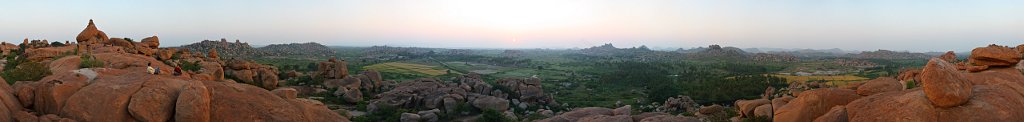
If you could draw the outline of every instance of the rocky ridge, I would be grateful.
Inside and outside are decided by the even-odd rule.
[[[0,121],[239,121],[349,121],[317,101],[303,98],[296,98],[292,89],[267,87],[277,85],[245,84],[223,78],[225,68],[232,72],[256,69],[263,72],[277,72],[271,67],[257,64],[240,66],[225,63],[215,56],[206,56],[183,49],[159,48],[159,40],[155,36],[146,38],[139,42],[133,42],[117,38],[109,38],[95,27],[94,23],[90,20],[89,25],[79,36],[76,43],[61,47],[31,47],[20,58],[25,58],[48,65],[53,74],[36,81],[15,81],[15,85],[0,84]],[[172,75],[172,66],[184,61],[195,62],[202,65],[202,69],[198,71],[187,71],[180,75]],[[84,58],[79,58],[85,55],[90,55],[90,60],[97,60],[104,65],[88,68],[80,68]],[[161,74],[150,74],[145,72],[148,63],[160,70]],[[60,56],[54,52],[77,52],[67,56]],[[173,60],[160,55],[181,55]],[[256,68],[236,68],[231,66]]]
[[[911,69],[902,71],[898,78],[880,78],[864,82],[854,83],[836,88],[821,88],[805,91],[784,93],[770,99],[773,112],[769,115],[756,114],[760,107],[755,108],[754,116],[762,116],[771,118],[775,121],[787,122],[792,121],[838,122],[853,121],[1014,121],[1024,119],[1024,112],[1016,111],[1024,108],[1024,89],[1024,82],[1024,74],[1020,65],[1022,52],[1020,48],[994,45],[980,47],[973,50],[966,63],[955,59],[955,54],[949,53],[931,59],[923,69]],[[745,107],[749,100],[736,101],[740,110],[746,111]],[[921,87],[904,87],[908,81],[918,81]],[[741,114],[738,118],[746,118],[745,114]],[[763,101],[769,99],[759,99]],[[760,104],[765,102],[756,102]]]

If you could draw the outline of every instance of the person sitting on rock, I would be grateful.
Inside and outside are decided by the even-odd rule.
[[[182,74],[182,70],[180,66],[179,65],[175,65],[174,71],[174,75],[177,76],[181,75]]]
[[[159,75],[161,72],[161,71],[160,67],[155,67],[154,75],[155,73],[155,75]]]
[[[147,63],[147,73],[151,74],[155,74],[155,70],[156,71],[151,65],[151,63]]]

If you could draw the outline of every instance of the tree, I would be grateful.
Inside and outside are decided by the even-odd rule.
[[[56,41],[54,43],[53,41],[50,45],[50,46],[57,47],[61,47],[66,46],[66,45],[60,42]]]

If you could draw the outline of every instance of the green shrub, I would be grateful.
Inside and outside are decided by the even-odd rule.
[[[367,105],[370,103],[367,101],[359,101],[361,102],[357,102],[356,109],[356,110],[363,111],[367,111]]]
[[[183,69],[181,70],[187,71],[191,71],[196,72],[200,70],[201,69],[201,65],[197,62],[193,62],[183,61],[178,65]]]
[[[20,63],[26,62],[27,61],[23,58],[25,57],[18,58],[20,57],[16,54],[9,54],[8,56],[7,54],[6,60],[8,61],[6,65],[4,67],[4,71],[11,70],[15,69]]]
[[[480,121],[485,122],[513,122],[516,121],[504,115],[504,113],[493,110],[488,109],[483,111],[482,116],[480,119]]]
[[[742,122],[770,122],[773,120],[769,118],[764,116],[753,116],[755,117],[751,117],[742,119]]]
[[[57,60],[61,58],[73,55],[75,55],[75,53],[71,51],[68,51],[60,53],[61,54],[55,57],[51,59],[53,60]]]
[[[55,47],[61,47],[66,46],[66,45],[58,41],[55,41],[51,43],[50,46]]]
[[[414,112],[412,110],[404,109],[393,107],[381,106],[373,113],[353,118],[352,119],[353,122],[399,122],[402,113],[410,112]]]
[[[917,87],[915,82],[917,81],[911,80],[909,81],[907,81],[906,84],[905,88],[907,89],[911,89]]]
[[[44,64],[39,63],[35,62],[25,62],[20,64],[15,69],[7,70],[2,73],[3,78],[9,83],[7,84],[12,84],[17,81],[37,81],[41,79],[46,76],[51,75],[49,68]]]
[[[101,61],[92,57],[92,56],[88,54],[83,54],[85,55],[80,56],[81,60],[80,64],[80,68],[87,68],[102,67],[104,66],[104,62]]]

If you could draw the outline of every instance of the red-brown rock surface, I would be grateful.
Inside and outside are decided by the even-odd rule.
[[[266,89],[271,90],[276,88],[278,83],[278,72],[275,67],[267,65],[260,64],[250,61],[232,60],[227,62],[228,66],[224,69],[225,75],[229,75],[233,76],[242,82],[259,86]]]
[[[804,122],[811,121],[825,114],[834,106],[844,105],[862,97],[852,90],[832,88],[824,88],[822,89],[816,89],[803,92],[800,96],[794,99],[782,107],[773,111],[775,112],[774,121],[783,122]]]
[[[846,107],[844,106],[835,106],[830,109],[829,112],[815,119],[814,122],[848,122],[849,119],[846,111]]]
[[[904,86],[899,83],[899,82],[892,78],[886,77],[881,77],[871,80],[867,81],[862,85],[857,88],[857,94],[864,96],[867,96],[880,93],[887,92],[903,90]]]
[[[253,85],[236,83],[231,80],[223,80],[224,62],[217,59],[191,61],[202,65],[203,69],[199,75],[189,71],[179,76],[171,76],[173,68],[155,57],[165,60],[179,51],[175,49],[160,49],[158,39],[154,36],[135,43],[115,37],[111,43],[107,41],[108,37],[91,22],[77,39],[82,46],[65,46],[59,47],[41,46],[29,49],[25,55],[28,59],[45,64],[53,74],[36,81],[16,81],[13,87],[6,84],[0,84],[0,121],[39,121],[43,122],[58,121],[64,122],[73,121],[302,121],[319,122],[348,121],[318,101],[300,98],[295,98],[295,92],[282,92],[278,96],[263,88],[270,86],[276,87],[277,70],[272,67],[257,65],[242,70],[254,72],[253,81],[267,81],[272,78],[275,82],[260,82]],[[71,53],[77,48],[85,48],[77,54],[88,54],[105,64],[101,67],[79,69],[80,57]],[[148,63],[163,73],[156,75],[145,72]],[[196,59],[190,55],[183,55],[182,59]],[[67,57],[54,60],[49,60],[61,56]],[[152,57],[159,49],[159,55]]]
[[[27,57],[28,60],[38,62],[43,62],[52,60],[55,58],[64,54],[73,52],[75,48],[70,46],[67,46],[63,47],[58,47],[36,48],[27,48],[24,55]]]
[[[89,20],[89,22],[86,28],[76,37],[76,41],[81,45],[85,45],[105,42],[109,37],[102,31],[98,30],[98,29],[93,22],[93,20]]]
[[[912,82],[918,86],[920,86],[920,74],[921,70],[920,68],[916,68],[914,69],[908,69],[901,71],[896,79],[897,80],[902,84],[900,85],[906,86],[909,82],[914,81]]]
[[[951,107],[960,105],[967,102],[971,98],[972,92],[972,84],[958,71],[953,68],[952,64],[946,62],[940,59],[932,58],[922,71],[922,87],[928,98],[933,104],[939,107]]]
[[[599,115],[613,115],[612,109],[607,108],[593,107],[588,107],[584,108],[580,108],[567,112],[561,114],[556,116],[541,120],[537,121],[540,122],[575,122],[580,119],[585,117]]]
[[[740,117],[753,117],[754,115],[755,108],[762,105],[770,104],[771,102],[770,100],[766,99],[756,99],[754,100],[739,100],[735,102],[736,106],[737,106],[739,111]]]
[[[1021,54],[1017,51],[1008,47],[1004,46],[994,45],[990,45],[986,47],[975,48],[972,52],[968,60],[972,63],[976,65],[999,66],[1009,66],[1014,65],[1021,60]]]
[[[848,113],[849,121],[986,121],[1018,121],[1024,119],[1024,112],[1018,111],[1024,109],[1024,83],[1018,81],[1024,81],[1024,77],[1019,70],[1012,68],[993,68],[982,71],[968,73],[950,68],[949,64],[937,59],[932,59],[922,73],[923,87],[901,91],[884,93],[865,97],[850,103],[845,107]],[[952,92],[966,92],[970,91],[969,95],[960,95],[966,93],[948,93]],[[961,101],[965,102],[958,104],[951,101]],[[939,93],[929,93],[930,89]],[[929,89],[928,84],[935,85]],[[943,98],[936,102],[935,98]],[[965,98],[962,96],[970,96]]]
[[[318,77],[321,77],[327,79],[339,79],[344,78],[349,75],[348,74],[347,63],[345,62],[347,61],[334,59],[333,58],[326,62],[320,62],[317,66],[317,70],[314,74]]]
[[[953,51],[949,51],[947,52],[942,55],[937,58],[939,58],[945,61],[953,63],[951,62],[959,62],[959,60]]]

